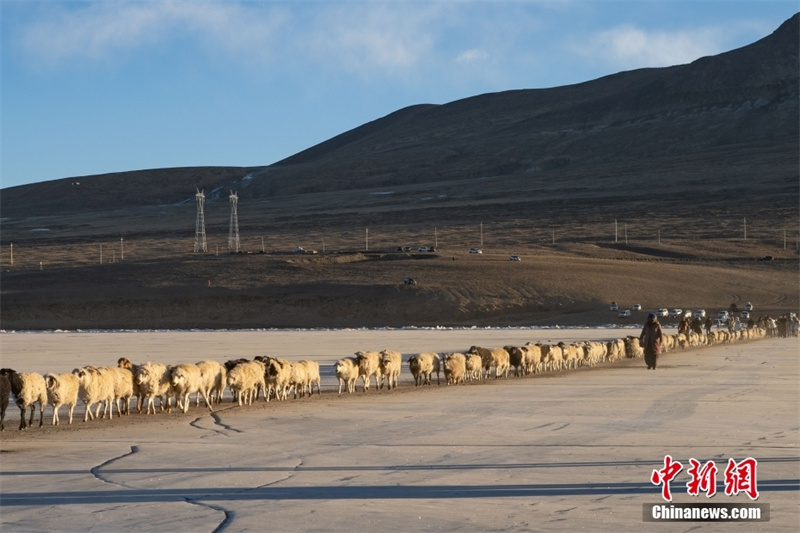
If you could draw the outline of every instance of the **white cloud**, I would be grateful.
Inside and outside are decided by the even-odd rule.
[[[197,46],[203,53],[226,54],[229,59],[247,64],[281,59],[296,63],[310,61],[314,68],[332,69],[369,76],[377,71],[383,74],[403,74],[430,57],[435,45],[444,7],[438,4],[370,3],[312,3],[234,2],[169,0],[147,1],[124,0],[78,4],[47,4],[17,29],[18,41],[31,64],[48,67],[69,67],[74,59],[108,64],[141,53],[158,53],[174,42],[181,42],[181,46]]]
[[[583,55],[590,58],[604,61],[617,67],[627,69],[647,67],[661,67],[689,63],[701,57],[719,53],[724,50],[722,32],[712,28],[707,28],[688,31],[664,32],[650,32],[628,25],[624,25],[596,34],[587,45],[575,48]]]
[[[71,5],[45,3],[39,16],[20,30],[20,42],[27,55],[47,64],[55,65],[77,58],[93,60],[111,60],[121,53],[130,52],[188,34],[213,47],[235,52],[247,51],[250,55],[260,55],[269,51],[276,33],[288,18],[285,8],[270,6],[266,9],[257,9],[244,4],[205,2],[191,2],[166,0],[147,2],[107,2]]]
[[[485,50],[479,49],[470,49],[462,52],[456,57],[456,62],[461,63],[471,63],[486,59],[490,56]]]
[[[441,12],[436,5],[368,4],[355,5],[331,6],[316,10],[316,15],[305,35],[305,48],[313,59],[329,68],[338,68],[363,76],[370,76],[375,72],[400,75],[417,66],[432,54],[436,41],[436,22]]]

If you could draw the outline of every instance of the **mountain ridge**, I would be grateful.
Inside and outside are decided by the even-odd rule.
[[[732,165],[713,151],[726,152],[725,147],[767,144],[787,145],[785,167],[797,166],[797,150],[788,150],[798,134],[798,30],[800,14],[794,15],[771,34],[749,45],[682,65],[626,71],[572,85],[541,89],[516,89],[478,95],[443,104],[417,104],[387,114],[268,166],[244,167],[191,167],[132,171],[57,180],[4,189],[0,200],[5,218],[74,212],[89,209],[114,209],[137,206],[174,204],[193,199],[195,190],[236,190],[242,200],[262,200],[284,196],[411,185],[423,186],[457,180],[504,176],[525,186],[525,178],[558,180],[565,172],[578,173],[591,180],[596,169],[690,154],[709,154],[707,165],[719,177],[735,173],[724,167]]]

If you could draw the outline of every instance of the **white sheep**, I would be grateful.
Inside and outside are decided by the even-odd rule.
[[[127,368],[116,366],[118,367],[104,367],[104,370],[108,372],[112,377],[114,384],[114,403],[117,407],[117,411],[119,416],[130,414],[130,401],[135,392],[134,377],[132,371]],[[124,410],[119,406],[121,400]]]
[[[291,381],[292,364],[287,360],[279,358],[266,358],[267,362],[265,369],[265,400],[269,401],[271,395],[271,391],[275,390],[275,397],[279,400],[286,400],[288,397],[288,392]]]
[[[103,419],[108,413],[109,419],[113,419],[114,385],[115,387],[114,378],[106,369],[95,367],[91,365],[73,370],[80,382],[80,390],[79,394],[85,405],[84,423],[96,417],[100,417],[100,409],[103,409]],[[97,402],[97,412],[93,414],[91,408]]]
[[[484,374],[487,379],[491,374],[491,368],[495,368],[495,378],[499,378],[501,374],[507,378],[510,365],[509,353],[503,348],[494,348],[490,349],[474,346],[472,346],[468,353],[480,355],[482,359]]]
[[[444,373],[447,385],[463,383],[466,370],[466,356],[462,353],[450,353],[445,355],[443,361],[444,369]]]
[[[124,357],[118,358],[118,367],[127,369],[132,373],[133,395],[136,399],[136,410],[140,413],[142,409],[144,396],[141,385],[137,381],[136,377],[139,366],[134,364],[128,359]]]
[[[376,351],[360,351],[355,353],[359,371],[359,375],[363,380],[363,391],[365,392],[369,390],[371,378],[374,374],[376,383],[376,388],[379,384],[380,366],[381,353]]]
[[[408,362],[409,368],[415,380],[415,386],[431,384],[431,374],[435,372],[437,375],[437,385],[440,385],[440,356],[436,353],[426,352],[410,356]]]
[[[60,422],[58,412],[60,406],[64,405],[68,406],[69,423],[71,425],[73,421],[73,415],[74,409],[77,403],[80,389],[80,382],[77,376],[71,373],[64,373],[60,374],[48,374],[44,375],[49,403],[53,406],[53,412],[52,425],[59,425]]]
[[[297,373],[298,377],[302,373],[304,373],[304,380],[301,386],[300,395],[301,397],[305,396],[307,389],[309,396],[313,395],[313,386],[315,382],[317,384],[318,394],[321,394],[320,387],[320,383],[319,362],[308,360],[302,360],[295,364],[298,364],[305,368]],[[297,385],[300,383],[294,383],[295,389],[295,396],[297,393]],[[293,376],[295,375],[294,366],[293,368]]]
[[[625,358],[626,352],[626,348],[624,339],[619,338],[607,342],[607,346],[606,353],[606,361],[613,362],[619,359]]]
[[[334,364],[334,370],[339,383],[339,388],[338,395],[342,393],[343,386],[346,386],[347,392],[351,393],[355,391],[356,383],[359,376],[359,370],[356,358],[352,357],[348,357],[341,359]]]
[[[402,370],[402,355],[398,352],[387,350],[381,351],[381,359],[379,365],[379,374],[380,378],[379,389],[383,388],[384,380],[387,384],[387,389],[391,390],[398,387],[399,376]]]
[[[155,414],[155,398],[158,397],[160,404],[160,411],[169,410],[171,405],[172,387],[170,381],[170,373],[168,367],[160,363],[146,362],[138,367],[135,378],[136,382],[139,386],[146,404],[145,414]]]
[[[644,351],[641,345],[638,337],[628,336],[625,338],[626,358],[643,358]]]
[[[307,361],[309,368],[309,396],[313,395],[313,385],[316,383],[318,395],[321,395],[321,380],[319,366],[318,361]]]
[[[197,365],[201,372],[202,377],[204,381],[204,386],[207,394],[212,403],[221,404],[222,398],[226,384],[227,372],[225,368],[221,363],[211,360],[198,362]],[[196,406],[199,406],[199,402],[200,396],[198,395],[196,401]]]
[[[563,362],[563,349],[558,345],[552,345],[544,344],[541,346],[542,358],[542,366],[544,371],[561,370]]]
[[[526,374],[533,374],[542,370],[542,347],[541,343],[534,343],[528,342],[523,347],[525,350],[525,368]]]
[[[16,403],[20,409],[21,417],[19,429],[22,430],[33,425],[36,403],[39,403],[40,415],[40,422],[39,427],[43,426],[43,410],[45,405],[47,405],[47,396],[46,385],[43,376],[37,373],[18,373],[12,369],[5,368],[0,370],[0,376],[6,376],[9,382],[11,392],[13,393]],[[31,410],[29,422],[26,425],[26,411],[29,406]]]
[[[482,360],[479,354],[465,354],[466,378],[468,381],[477,380],[481,380],[482,376]]]
[[[290,369],[289,387],[294,389],[294,399],[297,399],[298,395],[303,398],[309,381],[309,370],[306,360],[294,363],[290,363]]]
[[[232,392],[237,397],[239,406],[244,404],[251,405],[253,401],[257,396],[260,389],[265,387],[265,380],[266,368],[262,361],[254,360],[244,362],[237,365],[230,370],[227,375],[227,382]]]
[[[573,343],[567,344],[563,342],[559,342],[558,344],[561,348],[562,352],[562,356],[563,368],[568,370],[577,368],[580,356],[577,344]]]
[[[606,358],[608,353],[608,347],[607,343],[595,341],[586,341],[584,343],[586,359],[585,360],[585,364],[589,366],[593,366],[603,362]]]
[[[213,411],[207,392],[200,368],[195,364],[181,364],[172,368],[170,376],[170,381],[177,400],[178,407],[182,409],[183,413],[187,413],[189,406],[189,396],[194,393],[202,396],[209,410]]]

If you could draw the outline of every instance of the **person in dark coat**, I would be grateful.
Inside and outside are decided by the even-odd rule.
[[[663,336],[661,325],[658,321],[655,313],[649,313],[648,319],[643,328],[639,338],[643,348],[645,361],[648,369],[656,369],[657,358],[661,351]]]

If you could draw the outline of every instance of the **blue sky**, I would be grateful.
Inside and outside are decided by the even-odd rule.
[[[444,103],[482,93],[524,88],[546,88],[582,82],[624,70],[680,64],[743,46],[767,35],[800,9],[798,0],[768,1],[404,1],[110,1],[101,2],[1,0],[2,47],[0,169],[3,187],[69,177],[152,168],[194,166],[254,166],[271,164],[343,132],[407,106],[422,103]]]

